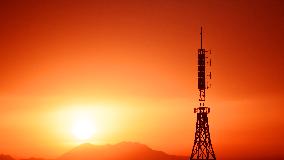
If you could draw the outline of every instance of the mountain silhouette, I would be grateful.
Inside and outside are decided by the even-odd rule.
[[[68,152],[64,154],[56,160],[187,160],[188,158],[189,157],[181,156],[169,155],[161,151],[156,151],[143,144],[131,142],[123,142],[113,145],[95,145],[88,143],[82,144]]]
[[[48,160],[46,159],[40,158],[36,158],[32,157],[33,158],[21,159],[19,160]],[[0,158],[0,160],[1,160],[1,159]]]
[[[16,160],[13,158],[9,155],[0,154],[0,160]]]

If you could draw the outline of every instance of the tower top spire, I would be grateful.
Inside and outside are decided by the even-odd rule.
[[[201,25],[201,30],[200,34],[201,40],[201,50],[202,48],[202,27]]]

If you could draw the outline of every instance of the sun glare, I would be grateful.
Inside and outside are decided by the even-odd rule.
[[[87,140],[91,138],[95,132],[95,127],[93,123],[91,118],[87,116],[80,116],[76,117],[72,125],[72,134],[79,140]]]
[[[66,142],[74,144],[79,144],[87,142],[96,143],[101,143],[105,141],[103,139],[112,138],[110,134],[116,132],[122,128],[120,126],[119,129],[117,123],[122,123],[124,117],[120,117],[119,114],[123,111],[116,109],[119,107],[110,107],[109,105],[91,104],[82,103],[80,104],[76,104],[66,105],[62,106],[60,110],[53,111],[48,119],[48,120],[52,119],[52,126],[56,126],[56,135],[62,139],[64,138]],[[112,117],[111,119],[108,117]]]

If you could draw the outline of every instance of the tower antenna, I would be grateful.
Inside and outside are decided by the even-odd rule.
[[[201,28],[200,36],[201,38],[201,50],[202,48],[202,26]]]
[[[208,51],[203,48],[202,47],[202,26],[201,29],[201,34],[200,32],[201,40],[201,47],[198,51],[198,78],[199,100],[199,107],[195,108],[194,109],[194,113],[197,113],[197,118],[195,136],[194,144],[192,150],[191,157],[190,155],[190,160],[216,160],[216,158],[211,141],[209,129],[208,116],[207,116],[210,112],[210,108],[205,106],[205,90],[209,88],[206,84],[206,58],[207,60],[206,54]],[[209,78],[211,78],[211,71],[209,75]],[[211,64],[211,60],[210,59],[209,64]]]

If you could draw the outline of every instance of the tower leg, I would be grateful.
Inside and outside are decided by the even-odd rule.
[[[216,160],[215,154],[211,142],[209,128],[207,113],[207,112],[201,112],[197,113],[197,118],[196,127],[195,138],[191,156],[190,155],[190,160]]]

